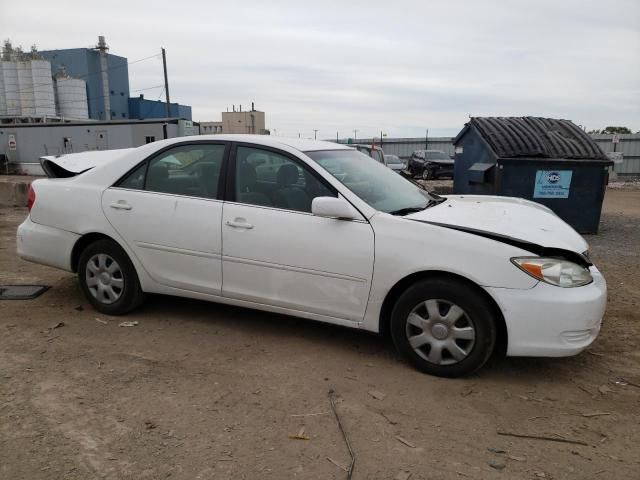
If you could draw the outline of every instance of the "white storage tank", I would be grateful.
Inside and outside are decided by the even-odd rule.
[[[81,79],[77,79],[67,76],[64,71],[60,71],[55,75],[56,91],[56,103],[58,108],[58,114],[66,119],[70,119],[85,120],[89,118],[88,111],[88,105],[86,87],[86,82]]]
[[[21,115],[20,90],[20,86],[18,82],[17,69],[17,62],[7,61],[0,61],[0,115],[5,116],[12,116]]]
[[[33,111],[32,115],[39,116],[56,116],[54,91],[53,90],[53,80],[51,76],[51,65],[49,61],[35,59],[27,62],[19,62],[25,64],[24,69],[30,73],[32,89],[30,93],[28,86],[24,93],[33,103]]]
[[[53,88],[53,81],[51,77],[51,66],[48,61],[40,60],[32,60],[20,61],[13,60],[0,62],[0,73],[3,77],[0,83],[0,115],[17,116],[55,116],[56,112]]]

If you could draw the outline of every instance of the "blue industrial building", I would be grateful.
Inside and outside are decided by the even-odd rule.
[[[44,58],[51,62],[53,74],[62,66],[71,77],[82,79],[86,81],[89,118],[97,120],[109,120],[105,118],[104,105],[104,99],[100,60],[100,52],[94,49],[80,48],[43,51],[39,52]],[[107,53],[107,69],[112,120],[129,118],[129,109],[128,105],[129,91],[128,63],[127,58]]]
[[[129,116],[133,119],[146,119],[163,118],[167,117],[166,112],[166,102],[158,100],[145,99],[142,94],[138,97],[129,98]],[[181,105],[177,103],[169,103],[170,108],[169,117],[174,118],[180,118],[188,120],[192,120],[192,111],[191,106]]]
[[[85,80],[86,84],[89,118],[95,120],[152,119],[167,117],[166,112],[166,102],[146,100],[143,96],[130,98],[128,67],[128,62],[127,58],[107,53],[108,48],[104,42],[104,37],[99,37],[99,45],[95,48],[75,48],[43,51],[39,52],[43,58],[51,63],[53,73],[57,72],[61,66],[72,77]],[[174,103],[170,103],[170,117],[192,120],[191,107]],[[109,105],[105,107],[105,90],[102,77],[100,46],[105,53],[106,57],[106,71],[108,87],[106,91],[109,96]],[[109,108],[110,115],[104,113]]]

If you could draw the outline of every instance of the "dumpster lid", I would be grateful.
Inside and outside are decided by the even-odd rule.
[[[495,164],[491,163],[486,163],[476,162],[470,167],[469,168],[470,171],[477,171],[484,172],[490,170],[490,169],[495,167]]]
[[[472,117],[465,127],[454,140],[454,145],[473,127],[489,145],[498,158],[514,158],[521,157],[592,160],[609,162],[605,154],[590,136],[570,121],[566,120],[537,117]]]

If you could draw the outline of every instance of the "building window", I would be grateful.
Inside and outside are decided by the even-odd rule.
[[[146,136],[145,139],[145,143],[148,144],[154,142],[155,142],[155,136]]]

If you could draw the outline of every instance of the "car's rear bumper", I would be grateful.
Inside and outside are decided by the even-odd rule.
[[[33,222],[29,216],[18,228],[17,233],[17,253],[20,258],[30,261],[66,270],[71,272],[71,254],[73,247],[80,236],[74,233],[48,226],[39,224]]]
[[[525,290],[489,287],[487,290],[499,304],[504,316],[508,334],[507,356],[540,356],[557,357],[574,355],[582,351],[594,341],[599,332],[606,305],[607,291],[606,283],[603,277],[595,267],[590,267],[594,281],[586,286],[571,288],[561,288],[541,282],[531,289]]]

